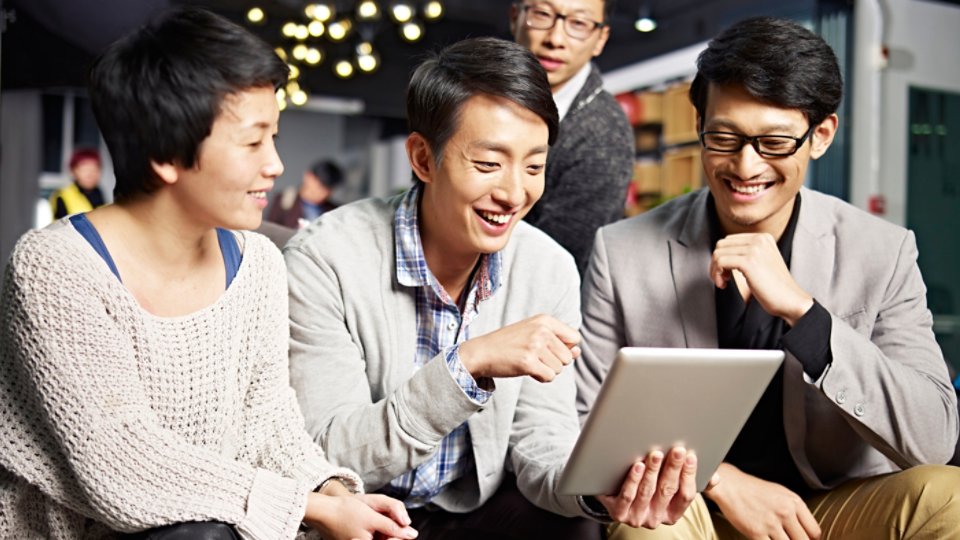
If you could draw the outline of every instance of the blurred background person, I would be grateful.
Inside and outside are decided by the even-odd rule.
[[[54,192],[51,197],[50,202],[53,219],[58,219],[66,216],[90,211],[104,204],[105,200],[99,186],[101,175],[101,159],[99,154],[96,150],[89,148],[78,148],[72,155],[69,162],[69,168],[73,181],[65,187]]]
[[[275,197],[267,218],[268,221],[294,229],[300,229],[324,213],[338,207],[331,200],[331,195],[334,189],[342,183],[343,177],[341,169],[334,162],[327,160],[318,160],[304,173],[301,184],[297,187],[290,187],[282,191]]]

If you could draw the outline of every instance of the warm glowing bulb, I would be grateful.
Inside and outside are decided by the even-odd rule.
[[[297,24],[293,22],[288,22],[283,25],[282,30],[282,34],[286,37],[292,38],[296,33],[297,28]]]
[[[403,23],[408,21],[413,17],[413,12],[412,8],[408,5],[403,3],[398,3],[393,6],[392,11],[393,18],[398,22]]]
[[[409,22],[402,26],[402,34],[404,38],[408,41],[413,42],[419,40],[422,36],[422,29],[417,23],[413,22]]]
[[[443,13],[443,6],[439,0],[432,0],[427,3],[424,9],[424,17],[430,20],[434,20],[440,18]]]
[[[325,30],[325,26],[322,22],[314,20],[308,24],[308,30],[310,35],[314,37],[318,37],[322,36]]]
[[[369,55],[373,52],[373,48],[371,43],[367,42],[362,42],[356,46],[356,50],[358,55]]]
[[[307,46],[303,44],[297,44],[292,50],[292,56],[296,59],[301,61],[305,59],[307,51]]]
[[[309,31],[306,25],[301,24],[296,26],[295,36],[297,40],[306,40],[309,36]]]
[[[319,63],[322,59],[322,55],[321,51],[314,47],[310,47],[307,51],[305,58],[306,62],[311,65],[315,65]]]
[[[282,101],[286,99],[286,90],[283,88],[279,88],[276,92],[276,96],[278,100],[278,101]]]
[[[357,61],[359,69],[365,72],[371,72],[377,68],[378,64],[377,58],[373,55],[369,54],[364,55],[357,56]]]
[[[327,33],[331,40],[336,41],[340,41],[344,39],[349,29],[349,22],[344,20],[345,21],[338,21],[331,24],[327,27]]]
[[[358,14],[360,18],[366,19],[370,19],[375,17],[379,14],[379,10],[377,4],[372,0],[363,0],[358,7]]]
[[[307,101],[308,98],[306,93],[302,90],[297,90],[296,92],[292,93],[290,97],[290,101],[295,105],[300,106],[304,105]]]
[[[282,99],[278,98],[277,100],[278,108],[281,112],[287,108],[287,104],[286,99]]]
[[[328,4],[313,4],[312,14],[308,15],[318,21],[325,22],[329,20],[333,17],[333,11]]]
[[[338,76],[342,78],[348,78],[352,76],[354,70],[353,66],[349,61],[345,60],[340,60],[335,67],[335,71]]]
[[[278,47],[274,49],[274,50],[277,55],[281,60],[286,61],[288,57],[286,52],[282,47]]]
[[[648,17],[642,17],[637,19],[634,26],[637,31],[647,33],[645,32],[650,32],[656,29],[657,23],[652,19]]]
[[[247,18],[251,23],[258,24],[263,22],[265,18],[265,13],[261,8],[257,7],[252,7],[247,13]]]
[[[292,64],[288,64],[289,70],[289,74],[288,79],[296,79],[299,77],[300,73],[300,69],[296,65]]]

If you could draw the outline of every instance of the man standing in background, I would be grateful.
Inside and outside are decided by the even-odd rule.
[[[533,52],[545,70],[561,119],[559,135],[548,155],[544,195],[525,219],[544,231],[573,255],[581,274],[585,270],[597,228],[622,217],[626,190],[632,174],[634,151],[632,130],[621,108],[613,97],[603,90],[599,70],[589,61],[601,53],[609,37],[608,21],[615,0],[528,0],[511,6],[511,30],[516,41]]]
[[[310,222],[324,213],[338,207],[330,199],[333,190],[342,183],[343,175],[341,170],[333,161],[319,160],[304,172],[302,181],[299,186],[285,189],[274,200],[266,220],[296,230],[304,227]]]
[[[70,215],[89,211],[103,205],[105,201],[99,186],[101,175],[101,162],[99,153],[95,149],[81,148],[74,151],[69,162],[69,167],[73,181],[65,187],[55,192],[50,198],[51,208],[53,219],[57,219]]]

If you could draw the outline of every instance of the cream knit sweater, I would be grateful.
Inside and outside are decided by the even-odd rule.
[[[5,271],[0,310],[0,538],[103,538],[177,522],[217,520],[233,524],[244,538],[275,540],[294,537],[305,509],[306,494],[327,478],[337,476],[354,489],[360,489],[360,479],[350,471],[331,466],[306,433],[288,378],[288,334],[286,273],[281,255],[265,237],[250,233],[238,234],[244,254],[237,277],[216,303],[190,315],[162,319],[144,311],[83,238],[63,219],[42,230],[29,232],[18,242]]]

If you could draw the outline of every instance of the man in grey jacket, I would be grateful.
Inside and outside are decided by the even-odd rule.
[[[610,31],[608,20],[614,0],[527,0],[515,3],[510,9],[511,29],[516,41],[531,50],[545,70],[560,116],[559,134],[548,155],[544,195],[525,219],[545,232],[572,254],[581,273],[585,270],[596,231],[600,227],[623,217],[627,186],[632,176],[635,152],[633,132],[621,108],[613,97],[603,90],[600,73],[590,60],[602,52]]]
[[[558,477],[578,435],[574,374],[567,366],[579,355],[579,278],[571,256],[542,232],[521,221],[543,191],[544,162],[557,130],[557,113],[542,69],[527,49],[510,42],[488,38],[455,43],[416,69],[407,93],[407,110],[411,131],[405,147],[417,181],[411,191],[389,200],[365,200],[327,213],[292,239],[285,250],[290,282],[291,376],[308,428],[333,462],[355,468],[369,489],[392,494],[405,502],[421,538],[599,538],[600,526],[584,517],[609,518],[648,528],[677,519],[695,495],[696,458],[680,448],[654,453],[625,470],[621,493],[592,499],[557,494]]]
[[[720,467],[720,483],[705,493],[710,508],[699,498],[678,525],[653,532],[618,527],[614,538],[844,538],[960,538],[960,469],[941,465],[952,455],[958,431],[957,404],[944,361],[933,335],[913,234],[829,196],[802,188],[808,164],[826,153],[837,131],[842,82],[835,54],[821,38],[794,22],[760,17],[738,23],[715,38],[701,56],[689,95],[698,113],[703,165],[709,189],[687,195],[637,217],[600,230],[584,289],[584,356],[578,367],[581,411],[588,411],[615,351],[623,346],[783,349],[787,357]]]

